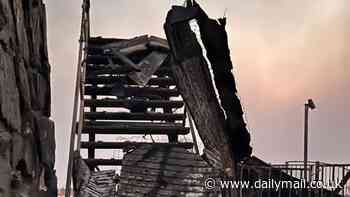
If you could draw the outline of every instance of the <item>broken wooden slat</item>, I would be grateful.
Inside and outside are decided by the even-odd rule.
[[[149,47],[154,50],[166,51],[167,53],[170,49],[170,48],[166,39],[163,39],[155,36],[151,36],[149,39]]]
[[[140,72],[133,72],[128,75],[128,76],[138,84],[142,86],[146,85],[151,78],[152,76],[163,63],[168,56],[168,54],[156,52],[157,51],[154,51],[141,61],[137,68],[140,69]]]
[[[136,71],[140,72],[138,71],[140,71],[137,65],[128,58],[128,57],[121,53],[117,51],[113,51],[112,53],[114,56],[112,57],[116,57],[121,61],[123,61],[121,62],[125,64],[123,65],[130,67]]]
[[[153,143],[135,142],[82,142],[81,145],[82,148],[86,148],[103,149],[121,149],[131,147],[138,147],[144,145],[149,145],[147,144],[157,147],[179,147],[187,149],[189,149],[193,148],[193,143]]]
[[[90,37],[88,41],[88,46],[91,47],[97,46],[101,46],[111,43],[117,43],[115,42],[121,43],[128,42],[128,40],[126,39],[111,38],[95,37]]]
[[[180,95],[180,93],[176,90],[178,89],[159,88],[147,87],[129,87],[131,86],[124,87],[119,91],[123,91],[121,92],[115,92],[114,90],[115,86],[95,87],[88,86],[85,90],[85,95],[102,95],[109,96],[107,95],[117,96],[121,96],[128,97],[133,96],[148,97],[152,98],[153,97],[176,97]]]
[[[87,64],[92,65],[96,64],[97,65],[105,65],[122,64],[124,68],[125,67],[129,68],[134,71],[139,71],[139,70],[135,64],[129,59],[124,55],[118,52],[113,52],[113,55],[91,55],[87,57],[86,62]]]
[[[89,166],[118,166],[122,165],[122,160],[112,159],[84,159],[84,160],[87,164]]]
[[[183,119],[185,115],[183,114],[178,114],[158,113],[153,112],[147,113],[138,113],[118,112],[85,112],[85,119],[90,120],[88,119],[99,120],[150,120],[152,121],[157,120],[174,121],[179,120],[183,120]]]
[[[183,101],[178,101],[158,100],[144,100],[146,101],[138,100],[132,100],[112,99],[105,99],[99,100],[93,99],[89,99],[84,101],[85,106],[90,107],[121,107],[130,108],[136,105],[139,106],[151,108],[162,108],[166,107],[175,108],[180,108],[184,106],[184,105]]]
[[[97,66],[87,66],[87,76],[92,76],[110,74],[127,74],[133,71],[135,71],[134,70],[127,67],[118,66],[114,66],[112,67],[109,65],[101,65]],[[172,76],[172,72],[170,68],[168,67],[160,67],[155,73],[155,75],[158,75],[165,76],[163,75]]]
[[[148,49],[147,45],[148,43],[148,35],[143,35],[145,36],[141,36],[129,41],[127,44],[127,46],[123,46],[125,47],[119,49],[120,52],[126,55],[127,55],[141,51],[144,51]],[[108,47],[110,46],[105,46]]]
[[[89,54],[104,54],[109,51],[113,50],[117,50],[124,54],[125,55],[139,51],[147,50],[148,39],[148,35],[143,35],[145,36],[141,36],[130,39],[121,39],[105,38],[99,37],[95,38],[91,38],[89,41],[89,51],[88,49]]]
[[[189,133],[189,128],[183,127],[183,125],[178,123],[155,123],[145,122],[141,123],[129,122],[96,122],[92,123],[86,122],[83,128],[83,133],[87,133],[106,134],[115,134],[138,135],[144,135],[148,134],[161,135],[167,135],[171,134],[180,135],[185,135]]]
[[[128,84],[135,85],[137,84],[132,80],[130,79],[126,76],[88,76],[86,79],[86,84],[112,84],[116,82],[124,82]],[[167,86],[174,86],[176,85],[174,80],[172,78],[166,77],[159,77],[155,78],[151,78],[146,85],[150,85]]]

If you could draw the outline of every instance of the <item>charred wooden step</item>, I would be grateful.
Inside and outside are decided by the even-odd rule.
[[[193,143],[154,143],[136,142],[81,142],[81,148],[88,149],[118,149],[131,148],[135,148],[144,145],[151,145],[157,147],[175,147],[189,149],[193,148]]]
[[[127,74],[134,71],[135,70],[129,67],[126,67],[118,65],[87,65],[86,68],[86,75],[88,76],[92,76],[106,74]]]
[[[127,84],[136,85],[136,83],[128,77],[124,75],[125,76],[88,76],[86,79],[86,84],[112,84],[118,82],[124,83]],[[167,77],[160,77],[156,78],[151,78],[147,85],[170,86],[176,85],[175,81],[171,78]]]
[[[117,42],[125,42],[129,40],[125,39],[113,38],[97,37],[90,37],[88,43],[90,44],[87,46],[102,46],[110,43]]]
[[[89,167],[104,166],[118,166],[122,165],[122,160],[114,159],[84,159],[84,160]]]
[[[181,124],[177,123],[166,123],[134,122],[114,122],[102,121],[98,121],[93,123],[91,122],[85,122],[82,132],[86,134],[92,133],[97,134],[114,134],[137,135],[185,135],[189,134],[190,130],[189,128],[185,127]]]
[[[89,77],[90,76],[102,75],[113,74],[129,74],[129,73],[134,71],[134,69],[127,67],[116,65],[96,65],[92,66],[90,65],[86,67],[87,74],[85,74]],[[156,71],[155,75],[162,76],[166,75],[167,76],[172,76],[172,72],[170,67],[161,67]]]
[[[179,101],[159,100],[141,100],[135,99],[131,100],[111,99],[104,99],[100,100],[94,99],[87,99],[89,100],[85,100],[85,106],[88,107],[107,107],[105,108],[112,107],[117,107],[134,108],[135,106],[149,108],[165,108],[163,107],[170,108],[180,108],[184,106],[184,102],[183,101]]]
[[[123,63],[120,59],[119,57],[110,55],[88,55],[86,59],[86,63],[92,65],[90,64],[101,65],[119,64],[121,64]]]
[[[150,37],[146,35],[142,36],[141,36],[130,39],[121,39],[105,38],[99,37],[95,38],[91,38],[89,41],[89,45],[88,52],[90,54],[104,54],[109,48],[113,48],[118,50],[124,53],[128,54],[142,50],[150,50],[148,49],[163,51],[168,52],[169,50],[169,46],[167,41],[161,38],[156,37],[152,36]]]
[[[154,120],[170,121],[183,120],[186,116],[183,114],[160,113],[137,113],[117,112],[85,112],[85,119],[100,120],[145,120],[156,121]]]
[[[101,87],[97,87],[89,86],[85,88],[85,95],[98,95],[113,96],[128,97],[132,96],[149,97],[161,98],[162,97],[175,97],[180,96],[179,90],[175,89],[164,88],[142,87],[129,87],[131,86],[123,87],[109,86]]]

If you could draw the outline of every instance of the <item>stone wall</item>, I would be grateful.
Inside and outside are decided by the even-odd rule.
[[[49,119],[50,115],[50,106],[51,102],[50,93],[50,65],[48,60],[46,28],[46,19],[45,6],[41,0],[0,0],[0,197],[16,196],[20,197],[33,196],[39,196],[38,191],[43,190],[47,190],[51,197],[55,195],[57,182],[54,170],[55,152],[54,123]]]

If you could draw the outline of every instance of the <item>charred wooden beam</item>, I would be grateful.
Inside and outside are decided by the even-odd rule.
[[[88,64],[99,65],[108,65],[114,62],[118,62],[121,63],[121,61],[116,57],[109,56],[105,55],[89,55],[86,60],[87,65]]]
[[[94,99],[89,99],[84,102],[86,107],[107,107],[105,108],[112,107],[120,107],[131,108],[134,106],[140,106],[148,108],[162,108],[166,107],[173,108],[180,108],[184,106],[184,102],[182,101],[178,101],[158,100],[144,100],[146,101],[140,100],[131,100],[111,99],[104,99],[100,100]]]
[[[178,88],[196,123],[196,126],[204,143],[208,149],[218,150],[222,154],[221,158],[225,158],[227,162],[225,166],[226,167],[235,165],[234,164],[230,158],[233,153],[227,141],[228,139],[225,134],[225,122],[224,115],[219,105],[215,95],[213,95],[214,90],[209,80],[207,79],[209,71],[202,65],[205,64],[201,59],[192,59],[187,61],[186,61],[181,64],[173,66],[174,75],[178,82]]]
[[[134,70],[128,67],[118,66],[120,65],[112,66],[112,67],[107,65],[103,66],[99,65],[94,65],[96,66],[87,66],[87,76],[105,75],[108,74],[127,74],[133,71],[135,71]],[[170,67],[160,67],[155,73],[155,75],[162,76],[166,75],[168,76],[172,76],[172,73]]]
[[[124,82],[127,84],[136,85],[136,83],[132,80],[126,76],[125,75],[123,76],[88,76],[86,79],[86,84],[112,84],[116,82]],[[147,85],[156,85],[158,86],[163,85],[170,86],[174,86],[176,85],[175,81],[171,78],[167,77],[156,77],[158,78],[154,78],[150,79]]]
[[[151,145],[155,147],[177,147],[182,148],[189,149],[193,148],[193,143],[155,143],[135,142],[82,142],[81,145],[82,148],[102,149],[121,149],[131,147],[136,147],[134,148],[144,145]]]
[[[126,42],[130,41],[126,39],[110,38],[96,37],[90,37],[88,41],[88,46],[102,46],[107,44],[114,43],[118,42],[118,43],[122,42]]]
[[[167,52],[169,51],[169,47],[166,40],[164,39],[153,36],[148,37],[147,35],[143,36],[142,36],[130,39],[122,39],[104,38],[100,37],[92,38],[89,40],[89,44],[88,53],[91,54],[103,54],[109,51],[107,50],[109,49],[114,49],[118,50],[126,55],[140,51],[149,49],[152,50]]]
[[[115,50],[120,52],[125,55],[129,55],[129,54],[141,51],[144,51],[148,49],[148,45],[149,41],[148,35],[143,35],[145,36],[136,37],[132,39],[114,39],[98,37],[99,38],[94,38],[89,41],[89,45],[88,52],[90,54],[104,54],[108,53],[112,50]]]
[[[148,45],[151,49],[156,50],[167,52],[171,51],[170,50],[169,44],[168,43],[166,39],[159,38],[154,36],[151,36],[149,39],[149,43]]]
[[[154,74],[167,58],[169,54],[154,51],[148,55],[137,65],[140,72],[133,72],[128,75],[130,79],[134,80],[138,85],[143,85],[141,86],[147,85],[147,84]]]
[[[86,122],[83,128],[83,133],[88,134],[88,133],[103,134],[114,134],[137,135],[146,135],[150,134],[157,135],[167,135],[171,134],[180,135],[186,135],[190,133],[189,128],[185,127],[181,124],[177,123],[155,123],[145,122],[141,123],[129,122],[108,122],[102,121],[104,122],[96,122],[92,123]]]
[[[97,120],[148,120],[153,121],[157,120],[170,121],[183,120],[183,119],[185,115],[183,114],[160,113],[137,113],[117,112],[85,112],[85,119],[90,120],[88,119]]]
[[[199,133],[206,148],[212,150],[216,150],[220,153],[220,157],[223,163],[224,169],[227,176],[235,177],[235,156],[229,141],[229,137],[226,130],[225,114],[217,98],[215,86],[213,80],[209,62],[207,62],[207,58],[202,47],[203,44],[200,38],[202,33],[196,18],[200,10],[196,7],[183,8],[178,6],[173,6],[171,11],[169,11],[165,25],[165,31],[173,53],[174,61],[172,68],[173,74],[178,86],[177,86],[196,124]]]
[[[87,64],[90,65],[109,65],[118,64],[122,65],[127,68],[131,70],[136,72],[141,71],[136,67],[138,66],[127,57],[119,52],[113,52],[113,55],[91,55],[87,56],[86,61]]]
[[[84,159],[84,160],[88,166],[93,168],[97,166],[118,166],[122,165],[122,160],[112,159]]]
[[[85,88],[85,95],[102,95],[109,96],[107,95],[115,96],[128,97],[132,96],[149,97],[176,97],[180,95],[180,93],[176,90],[178,89],[159,88],[147,87],[129,87],[131,86],[123,87],[110,86],[100,87],[95,87],[89,86]]]

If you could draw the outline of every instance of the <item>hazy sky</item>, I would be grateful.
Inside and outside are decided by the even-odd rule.
[[[253,153],[267,162],[283,162],[287,160],[301,160],[303,156],[303,104],[309,96],[315,100],[318,109],[310,113],[310,159],[332,162],[343,162],[350,163],[349,149],[350,131],[350,91],[350,0],[280,0],[276,1],[250,0],[245,1],[231,0],[214,1],[198,0],[212,17],[221,17],[226,12],[232,57],[235,66],[233,71],[237,81],[239,94],[246,113],[246,117],[252,137]],[[72,112],[72,106],[80,24],[81,4],[80,0],[46,0],[48,19],[49,52],[52,69],[52,84],[53,118],[56,122],[57,156],[56,166],[58,173],[60,187],[64,184],[65,180]],[[164,37],[163,25],[170,1],[164,0],[105,0],[92,2],[92,35],[127,38],[144,34],[150,34]]]

